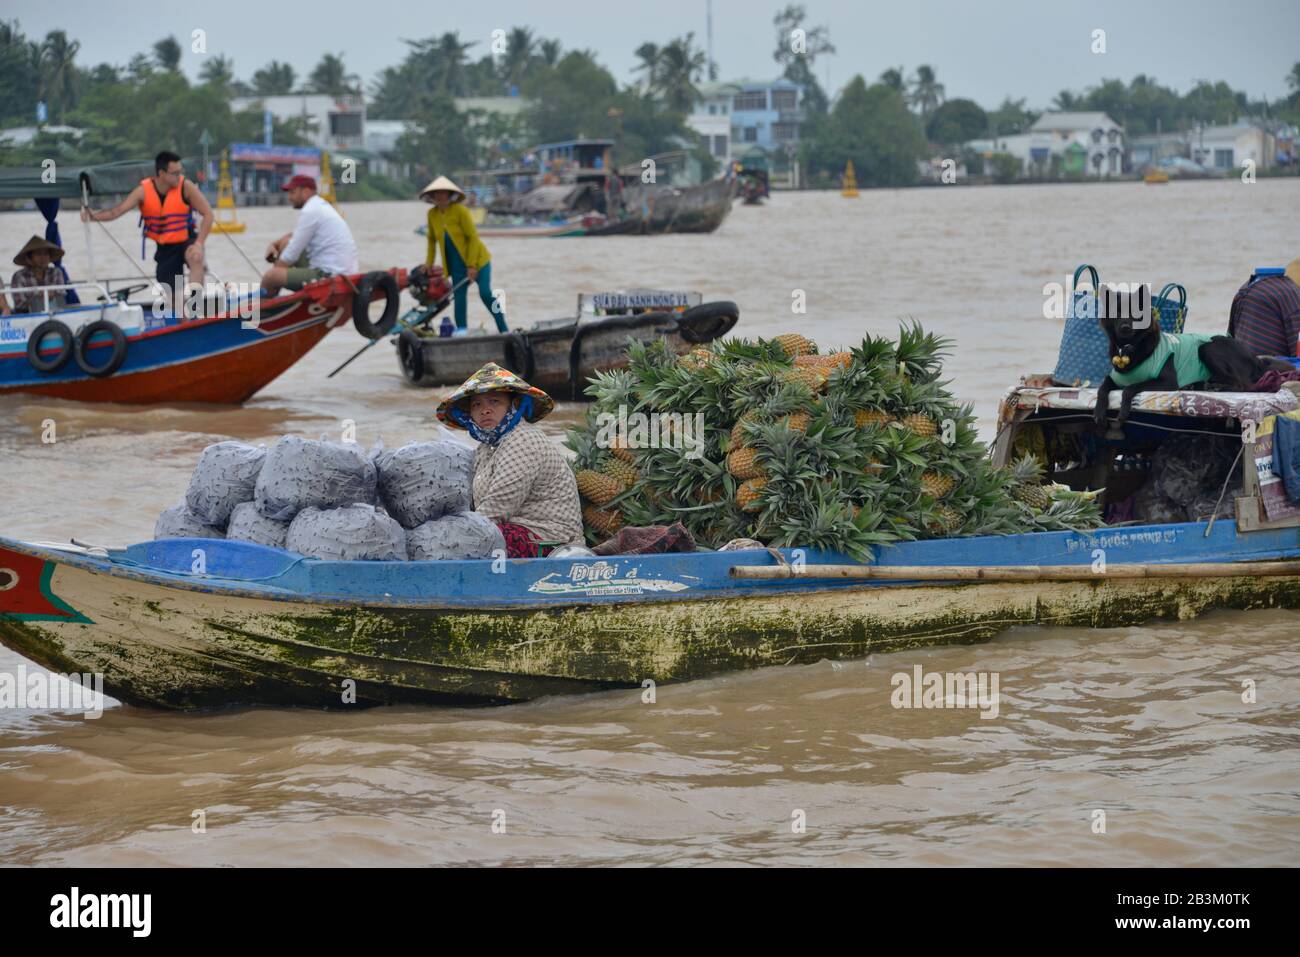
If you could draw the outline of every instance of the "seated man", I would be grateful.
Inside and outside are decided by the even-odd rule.
[[[1287,267],[1284,275],[1271,275],[1255,278],[1241,287],[1234,298],[1230,310],[1228,334],[1248,346],[1256,356],[1296,356],[1300,326],[1300,257]]]
[[[299,291],[306,283],[331,275],[359,272],[357,249],[349,228],[334,207],[316,194],[316,182],[311,176],[295,175],[283,186],[294,208],[301,211],[294,231],[268,245],[266,260],[274,265],[262,276],[261,285],[266,296],[276,295],[282,288]]]
[[[40,291],[35,287],[64,284],[66,280],[62,272],[55,264],[64,257],[64,249],[38,236],[32,236],[12,261],[21,268],[13,274],[10,291],[13,297],[12,311],[18,313],[45,312],[47,297],[50,309],[61,308],[67,305],[67,290]],[[7,314],[11,311],[10,302],[0,294],[0,313]],[[29,288],[32,292],[22,292]]]

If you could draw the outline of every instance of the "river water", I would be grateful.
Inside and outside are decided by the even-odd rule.
[[[380,709],[363,713],[251,710],[188,717],[112,706],[97,720],[50,712],[0,711],[0,861],[67,864],[788,863],[1174,865],[1300,865],[1299,613],[1267,610],[1113,630],[1019,628],[986,645],[877,655],[866,661],[771,669],[660,688],[653,704],[634,692],[546,700],[499,710]],[[1232,295],[1255,265],[1283,265],[1300,253],[1300,181],[865,190],[855,201],[832,194],[779,194],[764,208],[738,207],[715,235],[492,241],[494,276],[515,325],[570,313],[578,292],[637,286],[691,289],[741,305],[740,334],[804,331],[824,346],[849,345],[912,316],[956,343],[946,368],[955,394],[973,403],[987,439],[1001,394],[1025,372],[1051,370],[1062,322],[1043,316],[1046,283],[1064,284],[1080,261],[1095,263],[1105,281],[1181,282],[1189,290],[1189,331],[1223,332]],[[389,345],[379,344],[332,381],[324,376],[362,343],[348,328],[335,333],[243,408],[99,406],[14,396],[0,397],[0,534],[21,538],[123,544],[148,538],[158,511],[180,498],[199,450],[223,438],[267,442],[284,433],[336,436],[351,419],[358,441],[393,446],[432,434],[437,391],[406,388]],[[412,202],[345,205],[366,268],[416,264],[423,257],[422,206]],[[892,675],[922,670],[999,673],[1000,713],[891,707]],[[293,224],[289,209],[246,209],[239,244],[252,257]],[[207,255],[221,279],[249,280],[253,273],[226,237],[212,236]],[[0,214],[0,248],[15,250],[44,224],[35,212]],[[88,270],[82,225],[64,214],[66,263],[76,277]],[[135,268],[94,226],[98,271],[128,277]],[[130,220],[110,226],[126,250],[140,249]],[[576,419],[573,405],[546,420],[556,434]],[[0,647],[0,672],[23,662]],[[41,442],[47,420],[54,420],[56,442]],[[471,327],[489,318],[471,301]]]

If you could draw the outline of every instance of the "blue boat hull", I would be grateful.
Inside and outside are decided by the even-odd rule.
[[[1157,618],[1187,618],[1213,608],[1300,607],[1300,577],[1252,576],[1248,562],[1300,558],[1300,532],[1296,528],[1246,533],[1223,521],[1212,527],[1194,524],[905,543],[881,550],[878,565],[1091,566],[1101,549],[1108,564],[1242,562],[1242,574],[1207,580],[1172,578],[1014,583],[738,580],[732,566],[775,565],[768,551],[567,559],[418,563],[322,562],[246,543],[198,539],[151,542],[97,556],[0,539],[0,641],[56,671],[102,672],[108,692],[129,702],[177,709],[242,704],[332,706],[381,703],[508,703],[547,695],[625,688],[763,666],[859,657],[881,650],[985,640],[1014,625],[1126,626]],[[846,561],[842,556],[783,550],[785,560],[813,565]]]

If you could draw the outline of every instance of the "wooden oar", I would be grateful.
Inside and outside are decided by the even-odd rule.
[[[452,301],[455,293],[469,282],[468,275],[452,287],[444,297],[436,302],[422,317],[419,321],[408,325],[399,321],[390,332],[391,337],[394,330],[398,333],[426,324]],[[389,337],[385,336],[370,341],[343,363],[328,374],[326,378],[331,378],[347,366],[371,347]]]
[[[1029,565],[1021,566],[924,566],[818,565],[731,566],[730,577],[747,580],[799,579],[842,579],[964,582],[969,581],[1077,581],[1101,579],[1268,577],[1300,576],[1300,561],[1268,562],[1155,564],[1115,564],[1106,566],[1104,571],[1093,571],[1091,565],[1054,566]]]

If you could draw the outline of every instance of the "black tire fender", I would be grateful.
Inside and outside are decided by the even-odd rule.
[[[420,384],[425,376],[425,367],[423,353],[423,346],[421,337],[407,328],[399,335],[396,346],[400,366],[405,379],[414,384]]]
[[[716,301],[698,305],[685,311],[678,319],[680,333],[687,342],[694,344],[702,344],[710,342],[726,334],[737,323],[739,316],[739,309],[735,302],[728,301]]]
[[[116,373],[125,360],[127,353],[127,342],[125,334],[119,326],[112,322],[100,319],[83,326],[75,336],[73,355],[77,365],[86,374],[99,379]],[[91,338],[101,332],[108,332],[112,340],[112,352],[107,362],[99,366],[91,365],[87,355]]]
[[[396,279],[392,274],[385,272],[371,272],[364,275],[357,286],[357,291],[353,298],[353,320],[356,330],[364,337],[371,340],[382,338],[391,330],[397,319],[399,306],[400,292]],[[384,310],[378,322],[371,322],[369,313],[370,305],[375,292],[382,292],[385,300]]]
[[[49,319],[39,324],[28,337],[27,346],[27,358],[32,367],[38,372],[45,374],[56,372],[65,366],[74,353],[74,337],[69,327],[59,320]],[[56,333],[62,338],[62,347],[56,356],[48,359],[40,356],[39,351],[41,341]]]

